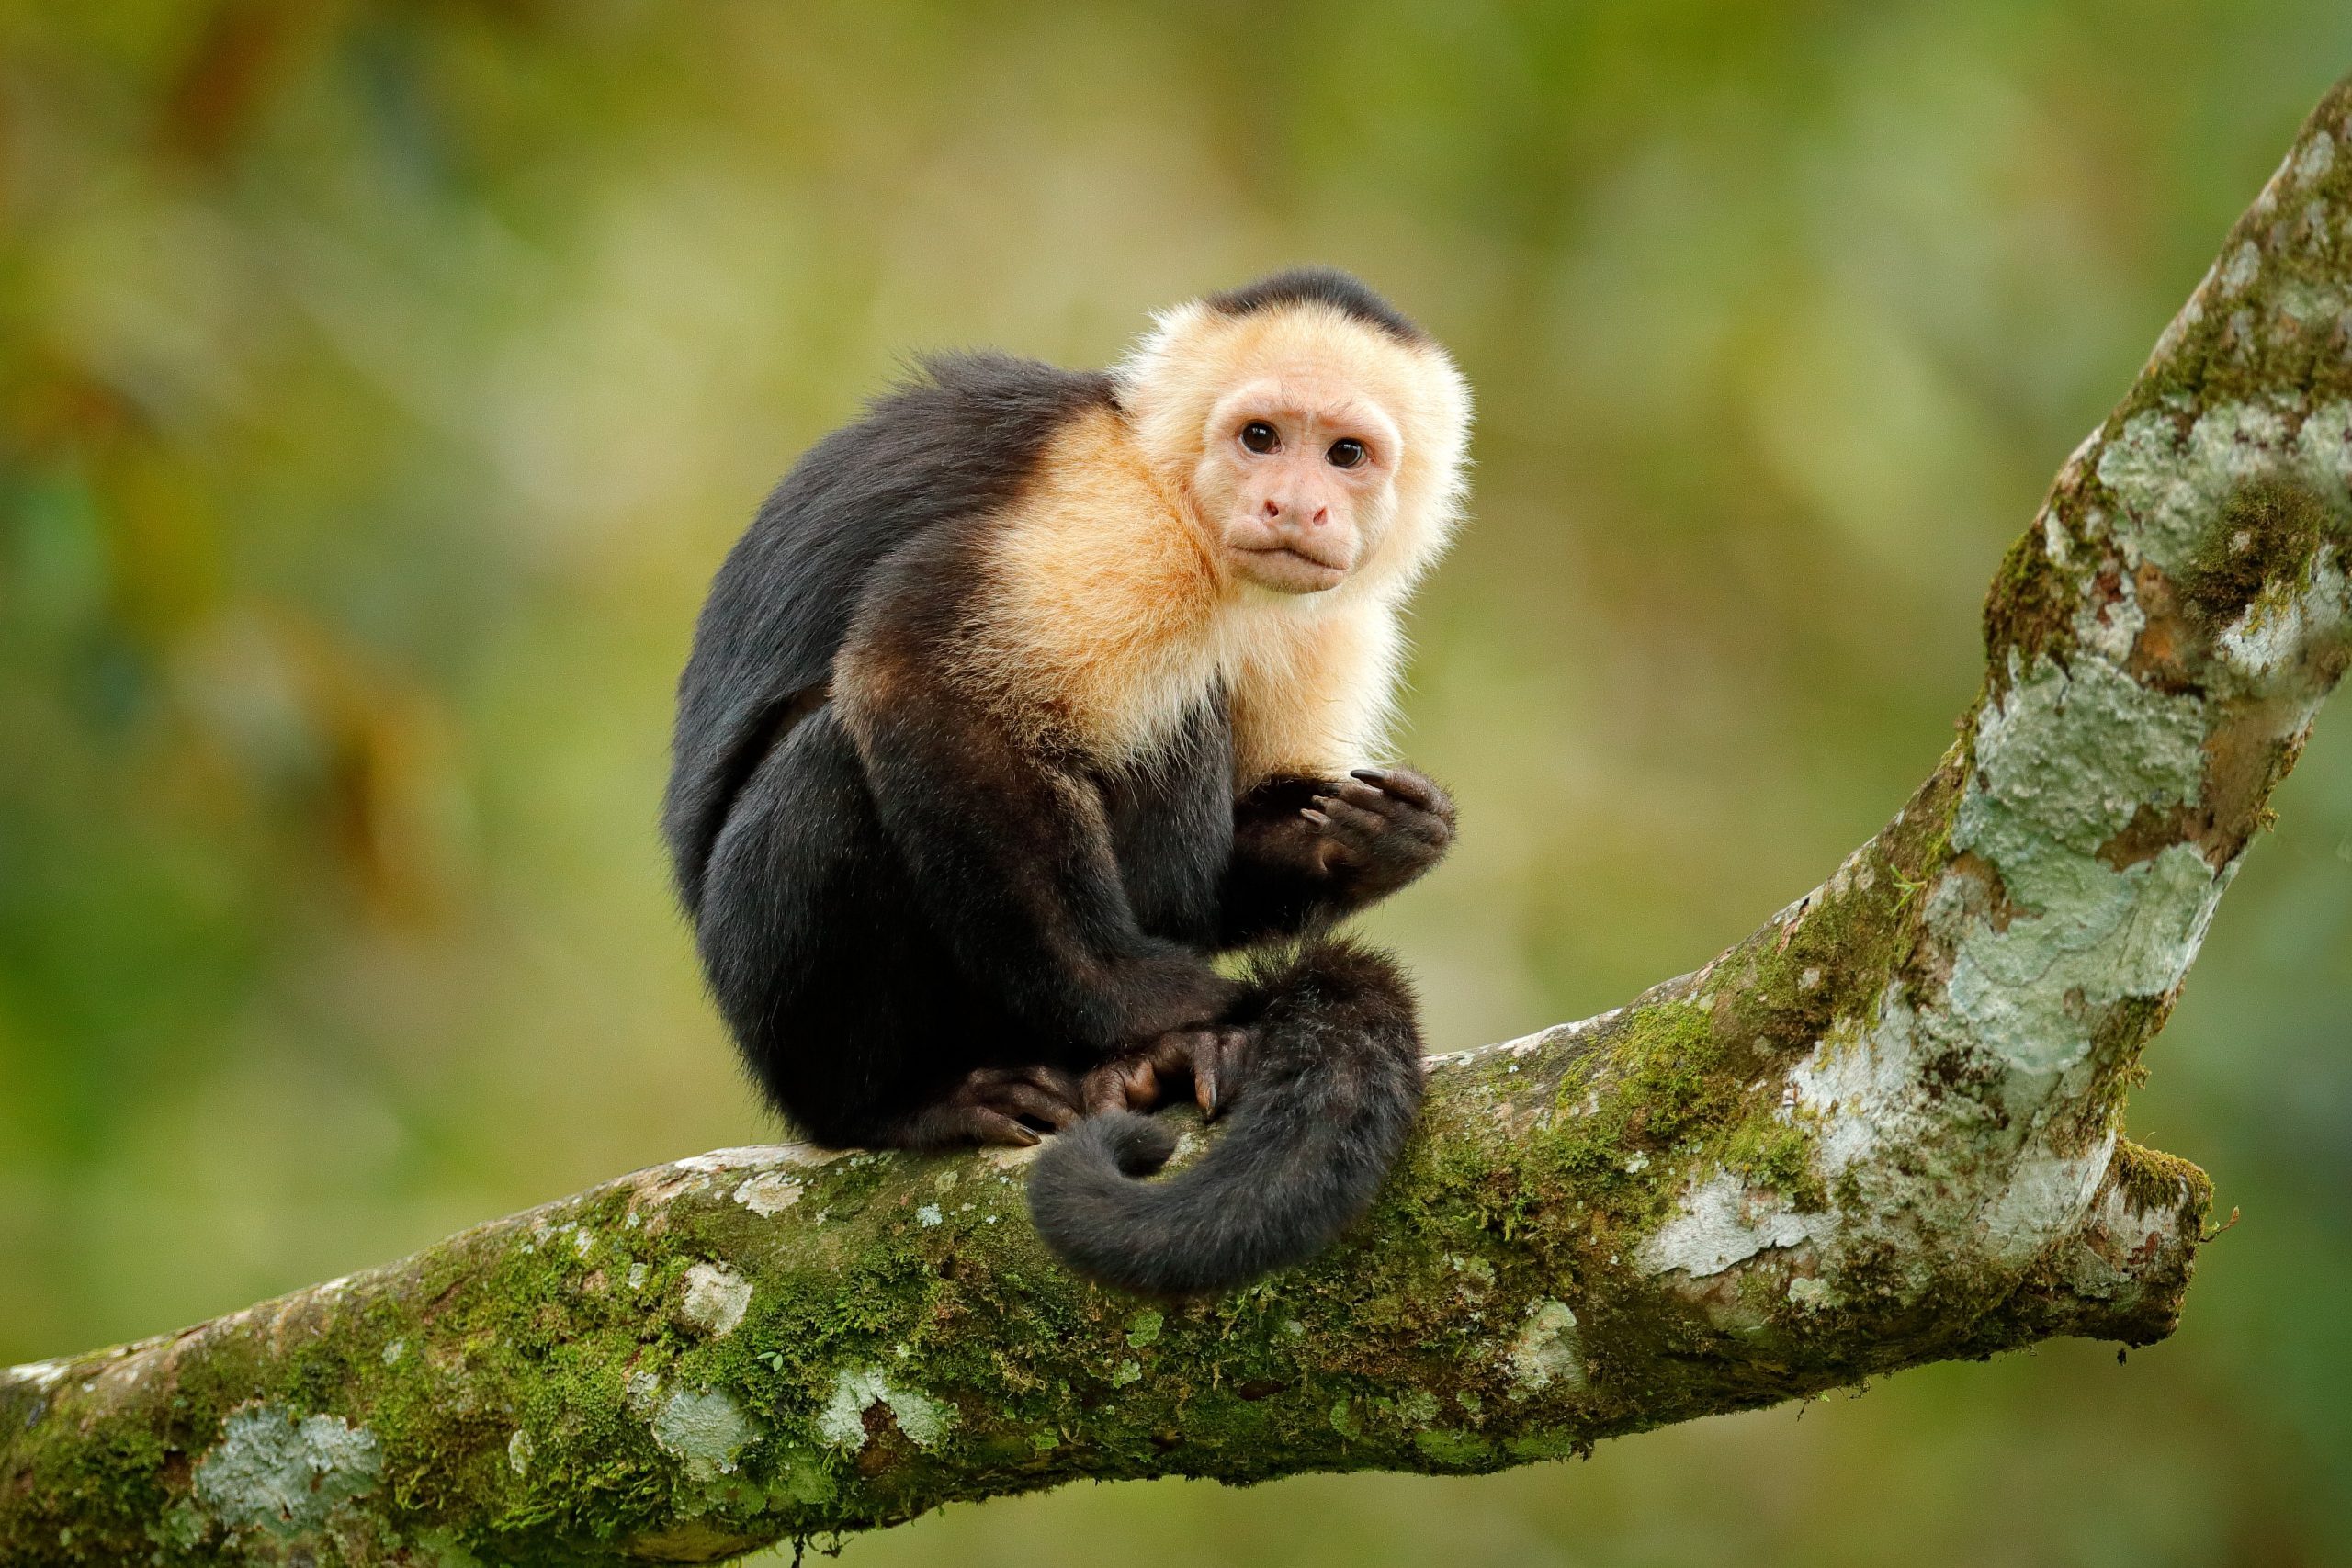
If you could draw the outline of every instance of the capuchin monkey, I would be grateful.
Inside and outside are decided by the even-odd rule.
[[[992,353],[942,357],[808,452],[773,493],[716,576],[683,679],[664,829],[712,991],[751,1069],[775,1105],[810,1137],[836,1147],[1034,1144],[1052,1131],[1028,1186],[1037,1228],[1066,1263],[1094,1280],[1160,1296],[1219,1290],[1312,1257],[1368,1207],[1419,1111],[1420,1037],[1408,984],[1386,956],[1326,933],[1340,919],[1422,874],[1450,846],[1454,807],[1430,778],[1379,761],[1402,645],[1400,603],[1444,546],[1464,493],[1469,391],[1442,347],[1357,280],[1321,269],[1289,272],[1166,311],[1132,356],[1109,373],[1072,372]],[[1144,1112],[1187,1087],[1206,1116],[1231,1110],[1229,1128],[1195,1164],[1154,1181],[1176,1138]],[[1238,981],[1213,956],[1270,947]]]

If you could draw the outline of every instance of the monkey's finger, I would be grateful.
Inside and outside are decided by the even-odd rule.
[[[1387,824],[1378,814],[1333,796],[1317,796],[1315,805],[1329,819],[1333,829],[1349,837],[1369,840],[1381,834]]]
[[[1363,835],[1336,822],[1326,811],[1312,807],[1301,809],[1300,817],[1316,832],[1323,861],[1328,864],[1335,861],[1349,864],[1361,863],[1367,846]]]
[[[1444,797],[1442,790],[1427,777],[1406,768],[1363,768],[1351,771],[1351,777],[1366,784],[1396,795],[1422,809],[1436,809]]]
[[[1378,816],[1389,839],[1407,838],[1435,849],[1450,843],[1453,834],[1453,818],[1355,782],[1343,786],[1344,801]]]
[[[1408,769],[1360,769],[1351,771],[1351,777],[1367,784],[1396,796],[1423,810],[1452,816],[1452,801],[1433,781]]]
[[[1407,799],[1363,783],[1352,780],[1338,787],[1339,798],[1362,809],[1373,812],[1388,823],[1396,826],[1408,826],[1418,820],[1425,821],[1434,815]]]

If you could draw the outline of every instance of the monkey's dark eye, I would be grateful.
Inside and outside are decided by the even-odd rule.
[[[1243,425],[1238,437],[1247,450],[1259,455],[1271,454],[1279,448],[1280,439],[1275,428],[1264,421],[1252,421]]]
[[[1343,438],[1333,443],[1327,451],[1327,458],[1332,466],[1341,468],[1352,468],[1361,465],[1370,456],[1363,443],[1353,438]]]

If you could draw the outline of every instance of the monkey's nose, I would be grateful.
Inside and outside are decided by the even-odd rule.
[[[1263,515],[1270,523],[1285,524],[1292,528],[1313,529],[1329,524],[1329,504],[1315,506],[1310,513],[1304,506],[1269,496],[1262,503]]]

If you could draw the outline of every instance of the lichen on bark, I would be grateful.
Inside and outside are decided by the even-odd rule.
[[[2319,705],[2352,657],[2352,85],[2324,100],[2117,411],[2071,457],[1987,595],[1985,685],[1950,754],[1887,826],[1820,886],[1710,964],[1596,1020],[1431,1061],[1429,1112],[1374,1214],[1308,1268],[1214,1300],[1143,1303],[1082,1285],[1046,1256],[1024,1218],[1021,1156],[829,1154],[791,1145],[725,1151],[649,1170],[453,1238],[410,1259],[151,1341],[0,1373],[0,1562],[468,1564],[711,1561],[775,1540],[871,1529],[941,1504],[1088,1479],[1185,1473],[1244,1482],[1311,1470],[1480,1471],[1570,1452],[1641,1427],[1802,1396],[1896,1368],[2079,1334],[2143,1344],[2171,1331],[2208,1222],[2211,1187],[2195,1167],[2120,1138],[2123,1098]]]

